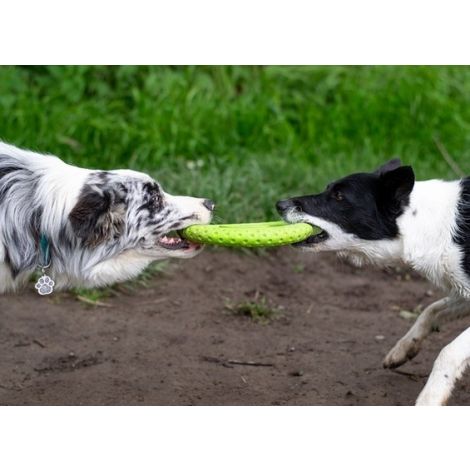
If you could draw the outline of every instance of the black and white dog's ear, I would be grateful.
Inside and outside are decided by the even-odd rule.
[[[102,189],[96,186],[87,185],[83,189],[75,206],[69,215],[69,219],[73,230],[76,236],[81,239],[86,246],[93,247],[105,241],[118,238],[124,229],[125,223],[125,199],[118,188],[110,188]]]
[[[398,211],[408,202],[410,193],[413,189],[415,182],[415,177],[414,172],[411,166],[401,166],[397,168],[386,172],[380,175],[380,186],[382,198],[382,202],[384,202],[388,209]]]
[[[379,176],[380,176],[390,171],[396,170],[398,168],[402,166],[401,160],[398,158],[394,158],[379,167],[374,173]]]

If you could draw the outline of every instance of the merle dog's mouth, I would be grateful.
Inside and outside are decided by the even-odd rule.
[[[165,249],[173,251],[182,250],[182,251],[197,250],[201,248],[201,245],[190,241],[186,239],[181,236],[180,231],[174,231],[165,235],[158,240],[158,244]]]
[[[314,235],[309,236],[309,237],[302,241],[292,244],[292,246],[297,247],[306,247],[310,245],[313,245],[321,243],[325,241],[329,238],[329,236],[328,232],[320,228],[320,232]],[[314,228],[318,228],[320,227],[316,227]]]

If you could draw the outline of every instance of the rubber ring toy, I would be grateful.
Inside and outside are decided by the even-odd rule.
[[[247,223],[239,224],[207,225],[193,225],[186,228],[180,232],[183,237],[193,242],[204,244],[216,245],[230,247],[246,247],[250,248],[263,247],[271,247],[291,244],[302,241],[312,235],[319,233],[321,230],[306,223],[301,223],[289,224],[282,221],[275,221],[273,222]]]

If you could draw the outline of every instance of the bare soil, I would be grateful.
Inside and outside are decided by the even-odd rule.
[[[89,306],[68,292],[42,298],[32,291],[0,298],[0,405],[385,405],[412,405],[423,385],[439,350],[468,325],[464,320],[446,326],[444,331],[431,335],[418,357],[395,372],[383,369],[381,363],[386,353],[412,324],[398,313],[429,303],[440,296],[428,283],[409,273],[368,268],[359,270],[343,264],[330,255],[306,255],[288,247],[262,255],[244,254],[220,249],[206,252],[193,260],[173,264],[167,272],[152,279],[148,287],[116,294],[103,300],[107,306]],[[251,317],[234,313],[234,305],[255,299],[278,312],[267,323],[254,321]],[[470,405],[470,379],[458,383],[452,404]]]

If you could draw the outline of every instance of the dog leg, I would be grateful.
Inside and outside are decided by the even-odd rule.
[[[419,316],[416,321],[407,333],[395,345],[386,356],[383,363],[384,368],[395,368],[403,364],[414,357],[419,351],[423,340],[432,330],[436,315],[452,301],[448,296],[429,305]]]
[[[466,368],[470,363],[470,328],[468,328],[441,351],[434,364],[432,372],[424,388],[417,399],[416,405],[445,405],[450,397],[455,383],[462,375]]]
[[[428,306],[420,315],[414,324],[404,337],[402,337],[390,351],[384,359],[383,364],[385,368],[395,368],[403,364],[417,355],[421,347],[422,341],[437,327],[443,323],[460,317],[470,313],[470,302],[454,297],[446,297]]]

